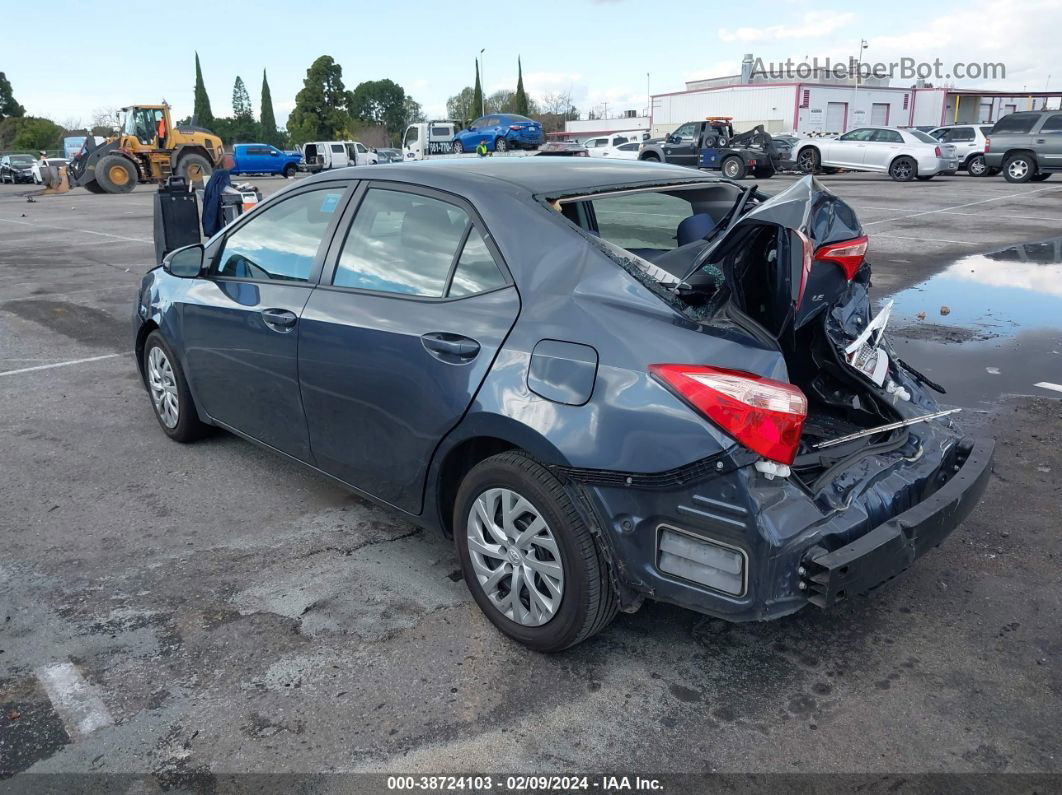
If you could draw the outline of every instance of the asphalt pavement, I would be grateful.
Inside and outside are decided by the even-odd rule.
[[[542,772],[626,770],[647,772],[1062,773],[1062,536],[1058,531],[1062,462],[1062,395],[1034,383],[1062,383],[1062,311],[1035,324],[1039,347],[974,319],[955,322],[965,300],[992,305],[1007,285],[973,280],[951,302],[928,291],[922,331],[907,336],[945,362],[974,351],[993,367],[948,399],[969,407],[961,421],[998,440],[994,473],[983,501],[961,528],[890,587],[827,612],[811,609],[773,623],[733,625],[651,602],[569,653],[536,655],[499,635],[471,602],[449,542],[403,522],[298,467],[223,432],[191,446],[171,443],[160,433],[131,357],[130,320],[137,284],[152,260],[151,187],[116,197],[77,192],[26,201],[26,186],[0,186],[0,776],[18,791],[49,773],[139,774],[141,791],[213,788],[224,774],[298,772]],[[1062,177],[1026,186],[963,176],[899,185],[877,175],[825,176],[824,181],[856,208],[870,235],[875,296],[902,295],[913,313],[924,285],[977,255],[1062,235]],[[1062,263],[1035,258],[1029,292],[1057,299]],[[267,194],[286,184],[278,178],[255,180]],[[1021,331],[1027,320],[1018,309],[1006,320]],[[762,187],[777,190],[793,178],[778,176]]]

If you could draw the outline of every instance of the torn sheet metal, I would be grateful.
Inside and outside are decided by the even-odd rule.
[[[890,299],[853,342],[845,348],[845,358],[849,365],[860,372],[878,386],[882,386],[889,369],[889,357],[885,350],[878,347],[891,313],[894,302]]]

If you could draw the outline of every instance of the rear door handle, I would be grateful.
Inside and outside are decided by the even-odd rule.
[[[292,312],[287,310],[276,308],[269,308],[261,311],[261,315],[264,323],[269,327],[276,331],[285,332],[291,330],[295,325],[297,321],[297,316]]]
[[[1045,139],[1044,138],[1040,138],[1035,141],[1039,144],[1041,144],[1045,143]]]
[[[470,362],[477,356],[480,349],[479,342],[464,336],[446,332],[432,332],[421,335],[422,344],[429,353],[442,361],[453,364]]]

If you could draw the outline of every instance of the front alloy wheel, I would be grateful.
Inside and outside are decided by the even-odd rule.
[[[172,366],[165,352],[159,347],[154,347],[149,351],[147,372],[148,384],[154,407],[161,423],[168,429],[175,429],[180,419],[180,403],[177,385]]]
[[[523,626],[536,627],[544,625],[554,617],[562,599],[564,590],[564,571],[557,542],[549,526],[539,510],[526,498],[508,488],[491,488],[479,495],[468,516],[467,533],[469,556],[476,577],[483,591],[494,607],[508,619]]]
[[[967,168],[968,172],[971,176],[978,177],[986,176],[988,169],[985,159],[983,155],[975,155],[968,163]]]

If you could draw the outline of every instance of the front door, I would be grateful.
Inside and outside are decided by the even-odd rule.
[[[869,128],[860,128],[842,135],[837,139],[824,144],[825,154],[822,160],[832,166],[847,167],[862,167],[865,158],[867,142],[872,138],[874,130]]]
[[[211,418],[285,453],[305,461],[311,460],[298,380],[299,320],[318,274],[348,183],[333,183],[297,191],[271,203],[231,229],[210,254],[209,270],[187,291],[187,302],[181,309],[185,343],[186,370],[198,404]]]
[[[519,312],[519,298],[501,262],[499,252],[470,204],[455,197],[412,188],[397,189],[379,184],[365,190],[351,222],[343,221],[347,236],[338,235],[319,287],[313,292],[300,320],[299,371],[312,451],[318,467],[373,496],[414,514],[421,512],[426,471],[437,444],[465,413]]]
[[[667,162],[680,165],[696,167],[698,159],[698,141],[700,124],[696,122],[691,122],[682,125],[670,135],[664,145]]]

